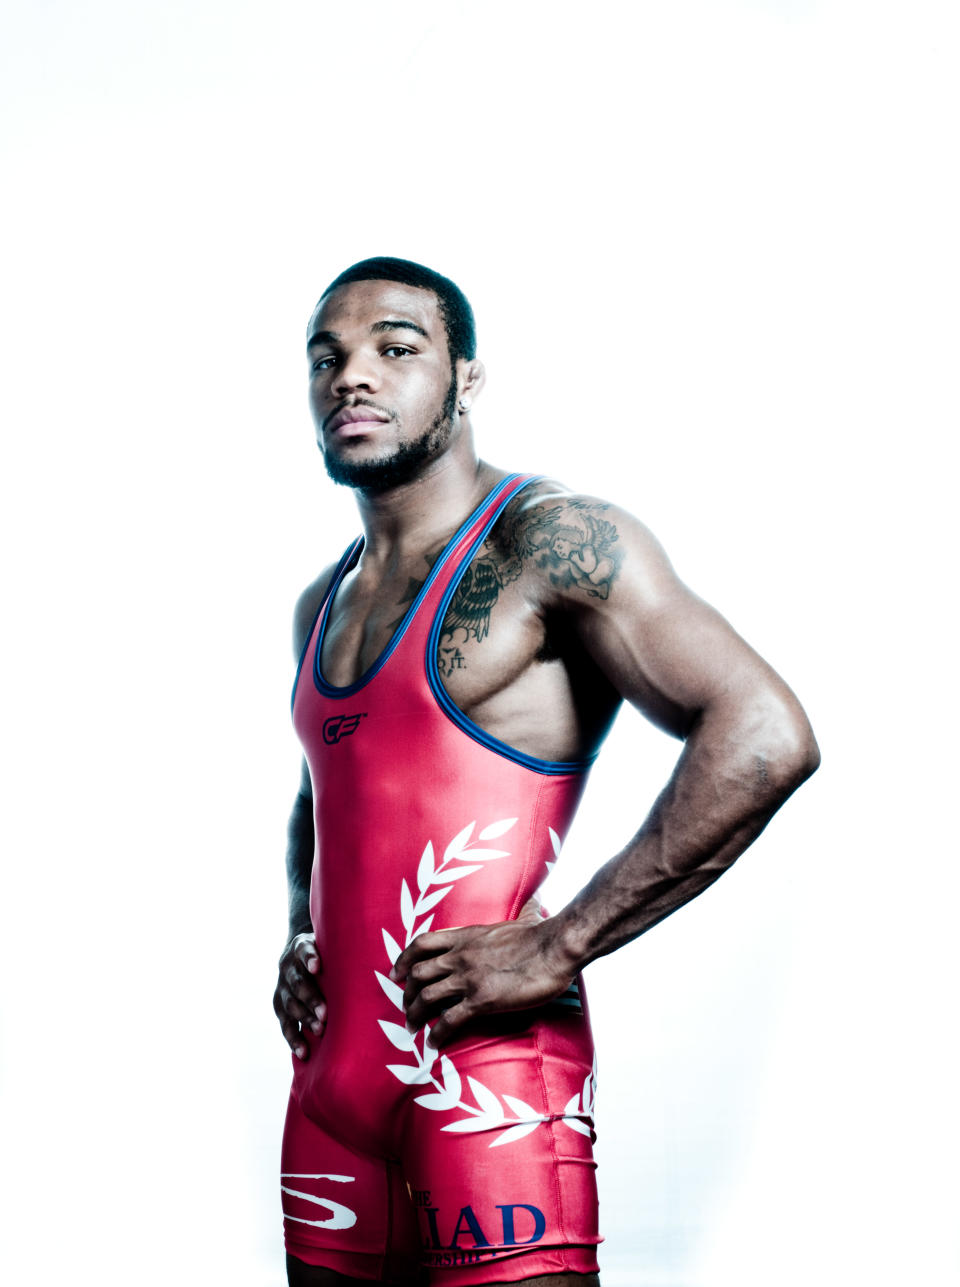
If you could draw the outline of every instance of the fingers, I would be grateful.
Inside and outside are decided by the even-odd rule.
[[[316,979],[312,976],[305,973],[303,968],[296,960],[288,960],[285,965],[281,964],[278,986],[295,1001],[304,1012],[314,1011],[319,1007],[325,1007],[324,995]],[[305,1017],[295,1005],[295,1011],[298,1018]],[[317,1016],[321,1020],[325,1019],[325,1013]]]
[[[404,991],[404,1005],[409,1008],[426,987],[450,975],[456,965],[452,954],[433,957],[413,964],[406,976]]]
[[[278,988],[274,995],[274,1009],[280,1023],[282,1034],[293,1052],[299,1059],[306,1060],[310,1051],[302,1037],[299,1023],[286,1011]]]
[[[321,961],[316,948],[315,939],[312,934],[305,934],[296,936],[291,945],[295,957],[309,974],[316,975],[321,972]]]
[[[274,996],[274,1007],[285,1039],[298,1057],[305,1060],[310,1053],[303,1035],[306,1030],[318,1037],[324,1032],[327,1015],[326,1002],[316,977],[322,970],[313,935],[303,934],[295,937],[288,945],[280,959],[278,984]]]
[[[410,992],[405,994],[405,1000],[407,1027],[412,1031],[417,1031],[441,1012],[464,1000],[464,981],[451,974],[421,987],[414,984]]]
[[[478,934],[485,933],[490,927],[468,926],[421,935],[398,957],[392,973],[395,980],[403,985],[407,1027],[412,1031],[418,1031],[427,1023],[439,1022],[441,1030],[431,1029],[430,1044],[439,1046],[453,1040],[453,1033],[484,1010],[475,1003],[483,981],[477,976],[477,966],[471,964],[466,951]]]
[[[454,937],[455,931],[448,930],[419,935],[410,946],[403,951],[392,967],[390,976],[396,983],[404,984],[412,969],[417,963],[451,950],[459,940]]]
[[[319,1035],[325,1025],[327,1016],[326,1002],[321,993],[313,993],[305,1000],[286,985],[282,977],[275,992],[275,1008],[278,1003],[285,1014]]]
[[[428,1022],[432,1024],[430,1044],[438,1047],[449,1042],[464,1024],[484,1012],[485,1007],[477,1002],[483,986],[460,951],[451,951],[412,963],[407,974],[404,995],[407,1028],[417,1032]]]
[[[304,1033],[308,1031],[316,1037],[321,1037],[325,1029],[327,1013],[325,1000],[308,1008],[280,983],[275,991],[273,1003],[284,1036],[291,1048],[302,1058],[306,1058],[308,1053],[303,1040]]]
[[[295,937],[288,945],[281,957],[279,964],[280,986],[286,986],[287,990],[305,1006],[312,1009],[323,1002],[323,994],[316,977],[321,973],[321,963],[312,934],[302,934]]]
[[[544,927],[550,923],[538,917],[535,906],[528,905],[529,921],[511,921],[425,935],[397,959],[397,974],[404,979],[403,1001],[409,1030],[416,1031],[431,1023],[431,1044],[440,1046],[460,1035],[464,1025],[484,1015],[532,1009],[562,994],[571,979],[548,961],[542,948]]]
[[[440,1015],[432,1025],[427,1040],[428,1045],[438,1049],[442,1048],[457,1038],[464,1025],[476,1016],[473,1007],[464,1000],[447,1009]]]

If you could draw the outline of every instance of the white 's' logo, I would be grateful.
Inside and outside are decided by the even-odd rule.
[[[322,1228],[335,1229],[349,1229],[357,1223],[357,1214],[349,1207],[281,1183],[281,1190],[283,1194],[326,1208],[330,1213],[329,1218],[313,1220],[291,1214],[285,1209],[285,1218],[298,1222]],[[354,1181],[355,1177],[332,1174],[281,1173],[281,1180],[325,1180],[344,1183]]]

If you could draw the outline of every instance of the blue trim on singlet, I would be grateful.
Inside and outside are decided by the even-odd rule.
[[[410,607],[384,650],[373,664],[359,679],[349,686],[339,687],[329,684],[322,674],[321,661],[323,642],[329,620],[329,611],[318,632],[312,669],[315,686],[325,696],[336,699],[346,699],[366,686],[383,667],[393,653],[412,622],[422,602],[456,546],[487,506],[499,500],[520,475],[512,474],[505,478],[491,490],[449,540],[433,566]],[[362,537],[350,549],[341,561],[325,600],[329,608],[347,570],[348,556],[362,548]],[[498,505],[496,513],[503,507]]]
[[[488,749],[535,772],[548,775],[582,773],[589,769],[596,757],[596,753],[583,760],[565,762],[544,760],[516,749],[485,731],[468,717],[452,700],[443,686],[437,664],[438,645],[443,623],[451,600],[467,568],[507,504],[526,487],[541,479],[535,476],[524,481],[509,498],[499,504],[464,556],[455,571],[437,609],[428,638],[425,658],[427,679],[440,708],[465,734]]]
[[[315,613],[300,654],[297,666],[291,694],[291,712],[293,708],[297,689],[304,661],[319,618],[327,605],[334,587],[338,584],[347,569],[355,559],[362,541],[362,537],[357,537],[344,553],[339,562]]]

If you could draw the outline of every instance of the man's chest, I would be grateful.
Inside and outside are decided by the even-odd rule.
[[[516,681],[544,655],[544,625],[526,590],[518,567],[485,546],[463,570],[442,606],[425,600],[422,592],[432,564],[429,558],[378,573],[362,566],[346,577],[337,589],[330,610],[322,648],[321,667],[328,682],[338,687],[354,684],[387,653],[397,632],[415,615],[419,627],[437,621],[435,657],[439,674],[450,697],[464,711],[485,703]]]

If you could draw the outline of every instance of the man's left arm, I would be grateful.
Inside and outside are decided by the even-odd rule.
[[[680,582],[658,543],[636,519],[616,511],[617,570],[602,595],[582,576],[556,589],[550,610],[569,613],[588,652],[617,690],[655,722],[684,738],[684,749],[668,783],[633,840],[598,871],[580,894],[554,917],[536,924],[505,923],[424,934],[398,959],[394,976],[404,983],[409,1027],[418,1028],[431,1019],[431,1038],[438,1046],[449,1042],[464,1023],[486,1013],[534,1007],[562,993],[582,967],[637,937],[713,883],[755,839],[775,812],[819,763],[819,752],[805,714],[788,686],[736,633],[724,619]]]

